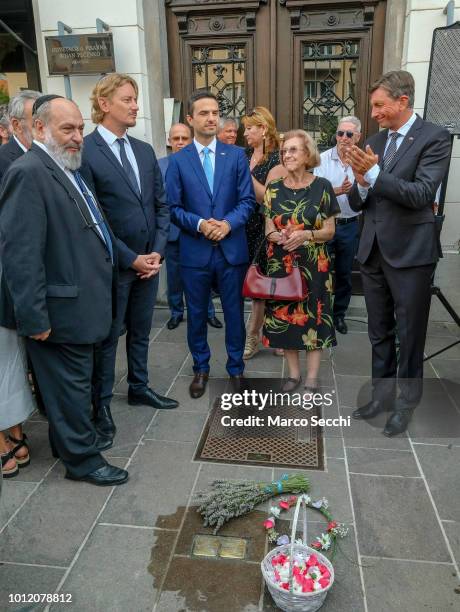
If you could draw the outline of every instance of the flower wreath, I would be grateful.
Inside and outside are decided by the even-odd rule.
[[[314,501],[308,495],[304,495],[305,502],[308,507],[318,511],[327,519],[328,523],[326,533],[322,533],[314,542],[310,544],[311,548],[319,550],[326,551],[332,548],[332,556],[334,556],[339,538],[344,538],[348,533],[348,528],[345,524],[336,522],[330,513],[328,500],[324,498]],[[289,496],[291,497],[279,499],[278,506],[272,506],[269,510],[270,516],[262,523],[267,531],[269,542],[274,543],[279,546],[291,543],[288,535],[279,535],[275,528],[276,520],[280,515],[282,511],[289,510],[290,506],[295,506],[297,502],[297,496]],[[300,538],[296,543],[303,544]]]

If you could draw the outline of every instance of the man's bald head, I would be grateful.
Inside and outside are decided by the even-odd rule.
[[[40,105],[33,116],[34,122],[35,138],[44,144],[56,159],[64,166],[73,171],[81,165],[81,155],[83,144],[83,136],[84,122],[79,108],[73,101],[63,98],[55,98]]]
[[[192,142],[192,133],[190,127],[182,123],[176,123],[171,126],[169,133],[168,143],[172,150],[172,153],[175,153],[183,148]]]

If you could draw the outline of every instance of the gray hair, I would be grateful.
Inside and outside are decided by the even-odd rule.
[[[25,117],[24,113],[25,111],[25,104],[28,99],[34,101],[38,98],[44,94],[36,91],[30,90],[23,90],[18,94],[11,99],[8,106],[8,114],[10,118],[15,118],[22,121]]]
[[[0,126],[4,127],[6,129],[10,128],[9,127],[8,104],[3,104],[1,105],[0,106]]]
[[[218,132],[222,130],[225,126],[228,123],[233,123],[237,130],[238,128],[238,124],[236,119],[232,117],[220,117],[218,123],[217,130]]]
[[[397,70],[393,71],[390,71],[384,74],[376,81],[372,84],[369,90],[371,94],[379,88],[386,90],[389,96],[395,100],[404,95],[408,97],[408,107],[412,109],[414,107],[415,85],[414,79],[410,72],[402,70]]]
[[[361,132],[361,122],[357,117],[353,116],[346,116],[339,119],[338,127],[339,127],[341,123],[352,123],[355,127],[357,132]]]

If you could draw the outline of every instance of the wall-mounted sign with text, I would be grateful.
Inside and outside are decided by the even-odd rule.
[[[112,33],[94,33],[92,34],[85,34],[57,36],[45,36],[49,75],[63,75],[80,74],[85,75],[115,72],[115,66]]]

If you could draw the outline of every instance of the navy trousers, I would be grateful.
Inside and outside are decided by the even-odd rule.
[[[242,296],[242,287],[247,268],[247,264],[235,266],[229,264],[223,254],[220,247],[216,246],[213,250],[209,263],[205,268],[182,267],[181,272],[188,312],[187,323],[187,333],[188,345],[193,358],[193,372],[209,372],[210,349],[207,340],[207,327],[208,305],[212,286],[216,285],[219,290],[225,321],[225,343],[228,358],[226,368],[230,376],[241,374],[244,370],[243,356],[245,340],[244,309],[244,302]]]
[[[354,258],[356,254],[359,242],[359,222],[358,220],[345,224],[337,224],[334,238],[328,244],[328,250],[331,256],[335,254],[335,282],[334,305],[334,318],[345,316],[351,298],[352,286],[352,269]]]
[[[96,405],[109,405],[112,397],[115,377],[115,365],[118,340],[124,326],[126,325],[126,346],[128,370],[128,382],[130,389],[136,393],[144,391],[148,386],[148,372],[147,368],[149,339],[155,302],[158,286],[158,275],[146,280],[140,280],[133,270],[120,271],[117,289],[117,315],[114,321],[108,338],[95,348],[95,365],[93,379],[93,400]]]
[[[171,317],[177,318],[183,316],[184,312],[184,303],[183,296],[184,290],[181,278],[180,267],[179,244],[179,240],[173,241],[167,243],[166,252],[167,283],[168,305],[171,313]],[[210,295],[208,307],[208,317],[211,318],[215,317],[215,309]]]

